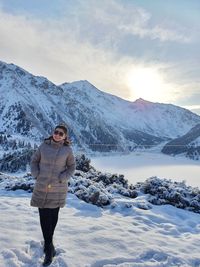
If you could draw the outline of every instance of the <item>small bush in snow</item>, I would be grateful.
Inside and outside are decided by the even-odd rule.
[[[149,194],[148,201],[153,204],[160,205],[166,204],[170,204],[176,207],[185,209],[199,213],[200,213],[200,190],[197,188],[193,188],[189,186],[186,186],[185,182],[174,182],[168,179],[161,179],[156,177],[152,177],[148,179],[143,183],[138,183],[137,188],[146,194]]]

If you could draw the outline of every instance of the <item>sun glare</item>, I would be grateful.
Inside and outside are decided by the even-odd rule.
[[[144,68],[137,68],[133,69],[128,73],[127,78],[127,84],[131,92],[131,98],[133,99],[138,98],[142,98],[146,100],[154,101],[158,101],[164,99],[165,99],[165,85],[163,79],[161,75],[158,71],[152,68],[148,68],[142,67]]]

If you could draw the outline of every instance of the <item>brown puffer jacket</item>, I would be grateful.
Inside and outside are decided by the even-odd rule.
[[[40,146],[33,156],[31,162],[31,172],[32,176],[36,178],[36,182],[34,188],[31,200],[31,206],[42,208],[51,208],[64,207],[66,202],[66,198],[68,186],[68,181],[73,174],[75,170],[75,159],[71,147],[68,145],[66,145],[62,142],[57,143],[50,139],[46,139]]]

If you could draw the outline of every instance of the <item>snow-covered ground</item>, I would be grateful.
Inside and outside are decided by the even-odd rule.
[[[138,208],[137,202],[145,202],[144,197],[130,200],[126,200],[122,198],[118,198],[118,207],[111,209],[103,209],[93,205],[84,202],[76,198],[77,197],[69,193],[67,206],[60,211],[60,219],[55,234],[55,245],[57,249],[57,254],[51,266],[54,267],[112,267],[116,266],[120,267],[177,266],[200,266],[200,256],[199,252],[200,242],[200,215],[173,207],[168,205],[162,206],[154,206],[149,210],[145,210]],[[0,234],[0,267],[37,267],[41,266],[43,254],[42,251],[42,237],[39,224],[37,209],[33,208],[29,206],[30,194],[21,192],[5,193],[1,192],[1,203],[0,208],[1,216],[0,225],[1,229]],[[134,205],[130,208],[125,207],[125,203],[131,201]]]
[[[188,185],[192,186],[196,186],[200,187],[200,161],[196,161],[179,156],[174,157],[157,152],[153,151],[140,151],[129,154],[120,156],[118,155],[110,157],[91,157],[91,163],[95,168],[100,170],[109,172],[114,173],[124,174],[126,179],[128,179],[131,183],[135,184],[136,182],[145,181],[147,177],[157,176],[161,178],[165,178],[174,180],[181,181],[185,180]]]
[[[200,267],[200,214],[177,208],[170,205],[154,206],[147,201],[147,195],[141,194],[136,198],[132,199],[120,195],[116,196],[115,205],[102,208],[85,202],[79,199],[73,194],[69,193],[66,207],[60,210],[60,218],[56,229],[54,242],[58,253],[51,266],[56,267],[152,267],[171,267],[175,266],[186,267]],[[1,216],[0,225],[0,267],[40,267],[43,259],[42,244],[42,236],[39,223],[38,210],[29,206],[31,194],[21,190],[15,191],[7,191],[0,189],[0,212]],[[175,158],[155,153],[142,154],[138,152],[125,156],[93,158],[91,164],[100,170],[123,173],[134,183],[154,175],[180,180],[187,180],[187,184],[198,182],[199,162],[195,162],[182,158]],[[182,177],[179,171],[186,166],[188,169],[188,175],[184,169]],[[190,174],[191,180],[185,179]],[[161,170],[167,175],[161,175]],[[150,209],[145,209],[146,205]],[[194,173],[192,168],[196,169]]]

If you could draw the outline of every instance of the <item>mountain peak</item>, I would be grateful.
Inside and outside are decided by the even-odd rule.
[[[79,81],[75,81],[71,83],[71,84],[75,85],[80,88],[87,87],[96,87],[88,81],[86,80],[81,80]]]
[[[153,103],[142,98],[139,98],[137,99],[132,103],[139,104],[144,104],[142,105],[147,104],[151,104]]]
[[[74,81],[70,83],[68,82],[63,83],[59,85],[59,86],[63,87],[61,86],[70,85],[75,85],[79,87],[87,86],[91,86],[94,87],[94,85],[92,85],[89,81],[85,80],[80,80],[78,81]]]

